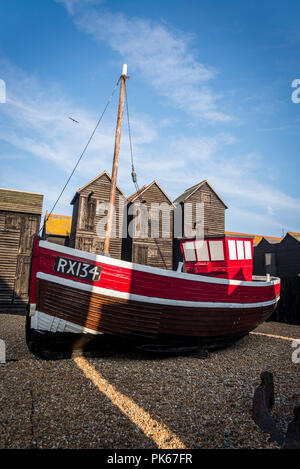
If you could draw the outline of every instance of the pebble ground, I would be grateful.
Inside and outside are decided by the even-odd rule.
[[[0,448],[106,448],[110,449],[175,448],[202,449],[209,448],[279,448],[276,444],[256,426],[251,417],[253,392],[260,382],[260,373],[266,369],[274,374],[275,394],[275,405],[271,413],[284,433],[292,418],[294,405],[300,405],[300,363],[292,363],[292,341],[261,335],[251,334],[232,347],[211,353],[205,358],[194,355],[161,358],[129,352],[113,352],[102,357],[53,360],[41,360],[32,355],[28,350],[24,339],[25,317],[1,314],[0,319],[0,339],[5,340],[7,349],[6,364],[0,364]],[[267,322],[254,331],[289,338],[300,339],[300,327],[272,322]]]

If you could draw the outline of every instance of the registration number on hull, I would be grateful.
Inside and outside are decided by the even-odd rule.
[[[102,268],[99,266],[62,257],[58,256],[55,260],[54,269],[55,272],[70,276],[90,281],[94,281],[97,282],[100,278]]]

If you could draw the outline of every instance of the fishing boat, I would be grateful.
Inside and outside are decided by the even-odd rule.
[[[104,253],[100,255],[50,243],[37,237],[34,241],[31,269],[29,304],[27,319],[27,344],[32,351],[51,346],[57,348],[69,339],[73,346],[84,343],[98,343],[93,339],[107,338],[146,350],[157,351],[190,350],[203,347],[213,349],[231,344],[240,339],[268,318],[276,307],[280,293],[280,279],[268,276],[262,277],[253,276],[253,240],[229,236],[181,239],[180,243],[184,262],[174,271],[127,262],[109,256],[109,249],[112,220],[111,214],[115,196],[125,85],[128,70],[124,67],[120,79],[121,85],[109,208]]]

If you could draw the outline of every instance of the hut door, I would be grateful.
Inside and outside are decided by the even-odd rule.
[[[271,275],[274,276],[276,275],[276,262],[275,253],[265,253],[265,263],[266,273]]]
[[[28,286],[29,280],[30,264],[31,258],[27,255],[19,254],[17,258],[17,264],[15,281],[14,292],[14,303],[22,302],[22,299],[26,301],[28,294],[29,284]]]
[[[0,313],[2,308],[3,307],[12,304],[14,293],[14,288],[16,272],[17,258],[20,235],[19,231],[1,231],[0,234]]]
[[[39,224],[39,219],[35,216],[23,215],[20,224],[21,230],[19,248],[17,258],[16,273],[15,278],[14,291],[13,304],[19,303],[22,304],[22,302],[27,300],[28,296],[29,280],[31,257],[34,236],[38,232]]]
[[[144,265],[147,265],[148,249],[148,247],[146,246],[135,245],[133,251],[133,262],[136,263]]]

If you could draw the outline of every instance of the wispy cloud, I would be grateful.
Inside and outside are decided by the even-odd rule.
[[[244,153],[238,152],[235,138],[230,135],[221,133],[213,137],[197,138],[188,138],[184,136],[178,136],[174,139],[170,138],[166,144],[161,146],[161,152],[157,157],[141,159],[142,163],[138,163],[139,173],[148,174],[150,179],[156,177],[172,198],[179,196],[179,188],[184,189],[197,183],[206,178],[229,207],[226,213],[226,228],[235,231],[249,230],[269,234],[280,235],[283,226],[287,231],[291,225],[295,225],[294,220],[300,220],[300,198],[290,197],[268,178],[267,170],[262,156],[256,153]]]
[[[62,3],[70,14],[74,14],[76,10],[78,7],[98,5],[104,1],[102,0],[54,0],[58,3]]]
[[[63,171],[68,171],[72,169],[95,125],[99,116],[78,106],[56,88],[51,89],[51,85],[47,84],[43,86],[37,78],[30,76],[7,61],[0,61],[2,77],[4,76],[8,85],[7,103],[0,108],[0,136],[1,140],[21,150],[32,154],[39,158],[50,161]],[[115,115],[113,119],[107,119],[103,120],[92,141],[87,151],[89,160],[89,164],[82,167],[81,170],[85,175],[90,176],[100,167],[111,166],[111,155],[113,150],[115,126]],[[135,146],[148,143],[156,138],[156,130],[148,116],[142,117],[136,114],[132,119],[132,124],[135,129]],[[69,115],[75,117],[79,124],[75,123],[69,119]],[[126,159],[129,159],[128,151],[126,150]],[[126,125],[123,130],[126,132]]]
[[[73,100],[66,96],[55,86],[50,83],[42,83],[37,77],[31,76],[5,59],[0,59],[1,74],[8,85],[7,102],[0,106],[0,139],[2,146],[0,153],[1,166],[0,179],[0,184],[9,187],[44,192],[46,196],[46,204],[52,204],[57,196],[68,175],[73,168],[95,126],[99,116],[92,112],[77,106]],[[116,115],[110,115],[108,110],[108,114],[101,123],[83,159],[62,200],[60,207],[64,205],[68,206],[74,191],[105,169],[111,171]],[[134,142],[137,153],[141,145],[147,145],[157,138],[156,128],[149,117],[133,114],[131,123],[134,128],[135,142]],[[121,153],[123,163],[119,173],[120,180],[128,181],[130,172],[130,157],[128,139],[124,138]],[[31,173],[34,166],[40,167],[37,180]],[[18,163],[23,167],[28,166],[28,174],[23,174],[18,168]],[[70,121],[69,116],[75,117],[79,124]],[[123,137],[126,137],[126,125],[124,122]],[[49,167],[49,173],[44,172],[44,167]],[[127,190],[132,191],[131,185]]]
[[[291,229],[294,219],[300,219],[300,199],[291,197],[282,191],[279,184],[272,184],[268,175],[268,164],[260,154],[243,148],[243,143],[229,132],[209,130],[208,135],[200,134],[197,125],[185,134],[183,128],[178,132],[178,118],[182,113],[167,119],[163,116],[155,121],[147,115],[140,115],[133,108],[131,115],[135,161],[140,185],[157,178],[169,195],[175,198],[186,188],[204,179],[208,180],[230,208],[227,213],[227,227],[238,231],[251,222],[252,230],[265,233],[268,226],[271,234],[277,234],[282,226]],[[77,105],[76,100],[62,93],[58,86],[40,81],[39,77],[27,74],[8,62],[0,61],[1,75],[7,84],[7,103],[0,106],[0,138],[5,145],[0,153],[1,165],[0,181],[9,181],[16,188],[44,192],[50,205],[55,200],[67,175],[73,167],[99,117],[96,113]],[[201,64],[191,46],[192,40],[164,25],[137,18],[127,18],[123,15],[114,15],[102,6],[94,10],[96,2],[91,0],[62,0],[79,28],[98,40],[103,41],[116,51],[147,81],[151,81],[157,91],[167,98],[173,106],[214,123],[227,121],[231,117],[220,109],[220,104],[211,87],[217,72],[213,67]],[[70,213],[69,202],[75,190],[104,169],[111,170],[116,115],[108,114],[96,134],[68,190],[64,196],[59,210]],[[124,119],[119,183],[124,193],[132,193],[133,187],[130,177],[130,156],[126,133],[126,120]],[[25,175],[18,166],[22,159],[28,158],[28,167],[32,168],[32,159],[42,166],[54,167],[52,174],[45,174],[42,169],[36,168],[38,179],[30,171]],[[3,149],[9,148],[12,162],[4,168],[2,164],[7,156]],[[69,120],[69,115],[80,121],[79,125]]]
[[[219,97],[209,85],[217,75],[217,70],[212,66],[201,63],[192,47],[192,38],[186,33],[179,31],[175,31],[163,24],[139,18],[128,18],[123,13],[113,14],[101,5],[97,8],[93,8],[91,2],[86,0],[56,0],[60,3],[64,4],[75,23],[81,30],[89,34],[98,41],[103,41],[120,54],[122,58],[130,64],[131,69],[136,69],[156,90],[160,94],[166,97],[175,107],[195,116],[205,119],[211,122],[223,122],[231,120],[231,116],[220,109]]]

